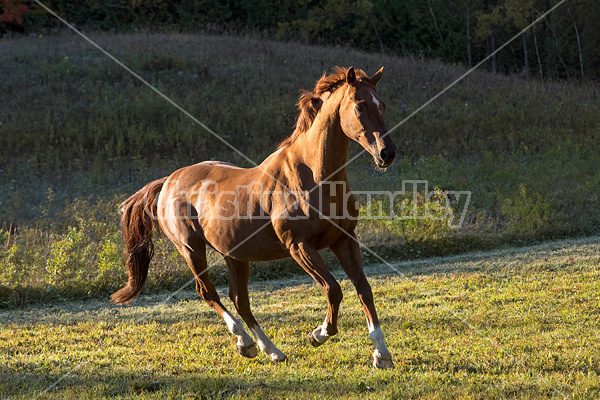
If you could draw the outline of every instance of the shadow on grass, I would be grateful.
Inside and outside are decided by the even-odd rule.
[[[118,371],[102,372],[76,371],[65,377],[62,373],[21,374],[11,371],[0,371],[0,389],[3,395],[12,398],[64,399],[121,397],[126,398],[180,398],[203,399],[256,398],[370,398],[376,397],[393,398],[456,398],[456,394],[481,396],[482,390],[488,391],[489,398],[555,398],[557,394],[553,387],[537,382],[526,374],[513,382],[502,380],[502,370],[492,372],[470,364],[447,364],[428,365],[421,360],[414,365],[405,365],[387,373],[380,373],[370,377],[356,377],[351,373],[341,377],[333,375],[315,376],[290,370],[288,375],[283,370],[286,366],[273,366],[275,370],[272,375],[258,372],[238,374],[194,372],[183,373],[178,375],[155,375],[147,371],[134,373]],[[473,378],[464,380],[448,378],[447,374]],[[425,367],[430,375],[422,373]]]
[[[140,396],[157,397],[172,396],[201,399],[206,398],[229,398],[244,395],[283,398],[294,383],[277,380],[263,380],[250,377],[246,379],[230,376],[209,376],[205,373],[187,373],[180,376],[154,376],[149,373],[133,373],[117,371],[109,372],[86,372],[77,370],[65,377],[63,373],[44,373],[26,374],[9,371],[0,371],[0,386],[3,396],[14,398],[71,398],[94,397],[102,398],[119,396]],[[323,385],[316,382],[304,382],[302,390],[309,397],[327,393]]]

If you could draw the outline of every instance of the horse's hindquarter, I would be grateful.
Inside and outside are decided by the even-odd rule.
[[[195,238],[200,238],[222,254],[226,254],[238,259],[250,261],[284,258],[289,255],[279,240],[273,229],[268,208],[259,200],[262,191],[272,185],[253,169],[246,169],[223,163],[213,162],[205,162],[177,170],[171,175],[165,184],[159,198],[158,208],[159,221],[166,235],[177,245],[186,245]]]

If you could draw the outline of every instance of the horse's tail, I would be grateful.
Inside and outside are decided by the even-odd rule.
[[[126,247],[126,265],[128,276],[128,281],[125,287],[112,294],[111,299],[114,303],[120,304],[130,302],[138,296],[146,280],[150,261],[154,254],[154,246],[152,240],[153,225],[156,221],[157,209],[157,198],[167,178],[162,178],[148,184],[121,204],[121,218],[122,232]]]

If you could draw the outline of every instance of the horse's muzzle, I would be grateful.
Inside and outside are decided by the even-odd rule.
[[[385,138],[389,140],[380,140],[375,144],[371,147],[371,153],[377,166],[380,168],[387,168],[391,166],[396,156],[396,149],[394,144],[389,138]]]

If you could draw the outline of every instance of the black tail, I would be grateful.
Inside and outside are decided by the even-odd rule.
[[[167,178],[162,178],[148,184],[121,204],[122,214],[121,218],[122,232],[126,247],[126,264],[128,275],[127,285],[113,294],[110,299],[115,303],[120,304],[130,302],[138,296],[143,287],[146,280],[150,261],[154,254],[154,246],[152,240],[152,232],[157,213],[157,198]]]

